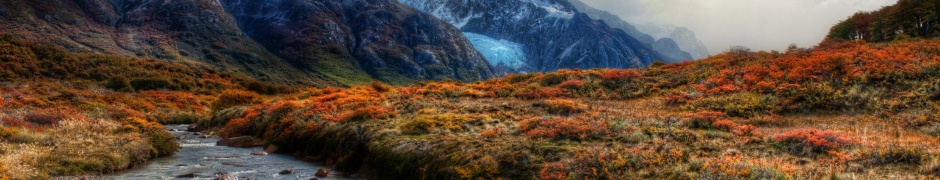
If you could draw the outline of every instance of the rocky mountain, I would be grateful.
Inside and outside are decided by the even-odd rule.
[[[562,68],[623,68],[644,67],[655,60],[674,61],[668,56],[662,55],[620,29],[613,28],[602,21],[595,20],[578,10],[566,0],[505,0],[501,1],[485,0],[398,0],[402,3],[433,15],[456,26],[464,32],[476,37],[475,45],[490,45],[477,47],[497,69],[506,69],[517,72],[543,72],[552,71]],[[513,55],[520,55],[526,58],[521,60],[504,58]]]
[[[434,79],[477,80],[494,76],[492,69],[483,56],[473,49],[469,41],[454,27],[429,15],[402,5],[392,0],[356,0],[334,1],[289,0],[253,1],[231,0],[48,0],[44,1],[9,0],[0,2],[0,34],[10,34],[26,40],[51,45],[75,52],[90,52],[162,59],[173,62],[206,64],[222,71],[251,76],[262,80],[292,84],[325,85],[354,85],[376,80],[394,83],[407,83],[414,80]]]
[[[676,42],[681,49],[691,54],[696,59],[700,59],[708,57],[710,53],[703,43],[700,41],[692,31],[685,27],[679,27],[671,25],[660,25],[652,23],[647,23],[637,27],[638,30],[650,35],[654,38],[659,39],[669,38]]]
[[[572,5],[580,12],[587,14],[591,18],[603,21],[613,28],[617,28],[623,30],[628,34],[646,45],[652,49],[669,57],[677,61],[673,61],[669,63],[686,60],[698,59],[702,57],[695,57],[693,56],[682,48],[674,40],[666,38],[655,38],[637,29],[637,27],[629,23],[618,16],[602,10],[594,8],[578,0],[569,0]]]

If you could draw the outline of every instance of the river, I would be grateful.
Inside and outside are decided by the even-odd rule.
[[[235,176],[239,179],[306,179],[316,178],[323,179],[357,179],[343,176],[339,172],[331,171],[327,177],[315,177],[316,172],[320,169],[331,169],[323,165],[301,161],[290,156],[281,154],[251,155],[252,152],[264,151],[261,147],[251,148],[239,148],[216,146],[215,142],[219,140],[215,138],[200,138],[192,132],[186,132],[187,125],[166,125],[167,129],[176,137],[186,137],[183,139],[177,140],[182,147],[175,155],[154,159],[147,164],[137,168],[113,174],[103,176],[102,179],[170,179],[179,178],[214,179],[223,175]]]

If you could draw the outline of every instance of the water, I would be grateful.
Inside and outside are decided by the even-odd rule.
[[[197,179],[215,179],[218,174],[232,174],[241,179],[308,179],[313,178],[318,169],[331,169],[325,166],[302,161],[286,155],[276,154],[269,154],[265,156],[249,155],[253,152],[263,151],[261,147],[251,148],[238,148],[219,146],[215,146],[216,138],[200,138],[192,132],[185,132],[187,125],[167,125],[167,129],[176,129],[182,131],[170,131],[175,136],[185,136],[185,139],[178,140],[181,146],[180,151],[169,157],[158,158],[141,167],[114,174],[103,176],[104,179],[173,179],[180,175],[194,174]],[[319,177],[319,179],[355,179],[348,177],[343,177],[340,173],[331,170],[328,177]],[[295,174],[279,174],[285,170],[293,170]]]

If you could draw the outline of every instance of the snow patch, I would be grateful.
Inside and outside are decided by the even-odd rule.
[[[554,17],[562,19],[571,19],[575,14],[574,12],[564,11],[561,5],[550,3],[544,0],[533,0],[532,3],[538,7],[543,9],[548,12],[548,17]]]
[[[525,65],[525,55],[522,45],[517,43],[501,39],[499,40],[483,35],[468,32],[464,32],[464,35],[470,40],[472,45],[482,54],[483,54],[492,65],[503,65],[512,68],[517,69]]]

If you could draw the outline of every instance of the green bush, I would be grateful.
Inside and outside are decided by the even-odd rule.
[[[175,141],[175,137],[168,132],[164,131],[154,131],[148,133],[149,141],[155,152],[155,155],[160,157],[174,154],[180,147]]]

